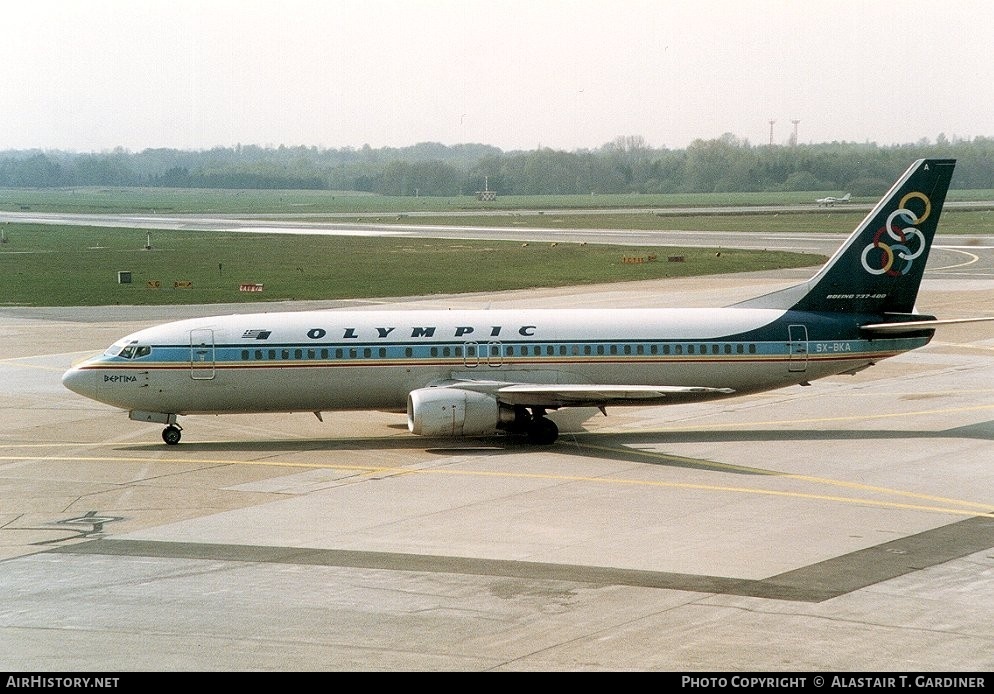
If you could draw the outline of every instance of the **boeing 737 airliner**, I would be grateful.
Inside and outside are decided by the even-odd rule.
[[[954,167],[954,160],[924,159],[914,162],[821,270],[807,282],[723,308],[714,309],[319,311],[239,315],[183,320],[145,329],[120,339],[105,352],[73,367],[62,377],[65,386],[79,394],[128,411],[132,420],[166,424],[162,437],[167,444],[177,444],[182,436],[177,416],[201,414],[312,412],[379,409],[406,412],[410,432],[426,436],[480,436],[498,433],[520,434],[536,444],[554,443],[559,429],[545,414],[558,408],[681,403],[731,397],[801,384],[832,375],[858,372],[881,360],[927,345],[941,321],[915,312],[916,297]]]

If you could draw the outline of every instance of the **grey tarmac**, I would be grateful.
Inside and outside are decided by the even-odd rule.
[[[994,657],[994,324],[963,324],[942,329],[929,346],[850,376],[714,404],[558,412],[564,433],[554,447],[532,448],[502,439],[428,440],[409,435],[403,414],[380,412],[254,416],[186,417],[183,444],[167,447],[154,426],[62,389],[62,370],[132,330],[172,318],[275,307],[231,307],[0,308],[0,640],[4,670],[30,672],[228,671],[990,671]],[[403,307],[722,305],[793,283],[808,271],[689,279],[582,288],[347,303],[375,309]],[[994,304],[994,249],[988,242],[971,245],[969,265],[960,251],[935,252],[922,287],[919,309],[946,319],[982,315]]]

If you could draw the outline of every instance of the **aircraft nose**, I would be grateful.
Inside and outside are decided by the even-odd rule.
[[[77,367],[73,367],[64,373],[62,380],[63,385],[68,389],[78,394],[92,398],[96,395],[97,374],[93,371],[81,369]]]

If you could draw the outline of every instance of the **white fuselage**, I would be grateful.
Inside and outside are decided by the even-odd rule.
[[[783,310],[719,308],[713,309],[552,310],[326,311],[236,315],[178,321],[140,331],[120,340],[104,354],[76,366],[64,379],[69,388],[122,409],[178,414],[326,411],[349,409],[403,410],[410,391],[456,379],[517,383],[688,386],[731,389],[740,394],[778,388],[865,367],[880,359],[927,343],[927,338],[868,340],[857,335],[819,339],[818,315],[787,316]]]

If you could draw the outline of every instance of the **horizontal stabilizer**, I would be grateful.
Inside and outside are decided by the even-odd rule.
[[[977,318],[952,319],[936,320],[938,319],[898,322],[869,324],[860,326],[860,330],[875,334],[899,334],[917,332],[926,329],[932,329],[944,325],[968,323],[994,321],[994,317],[981,317]]]

